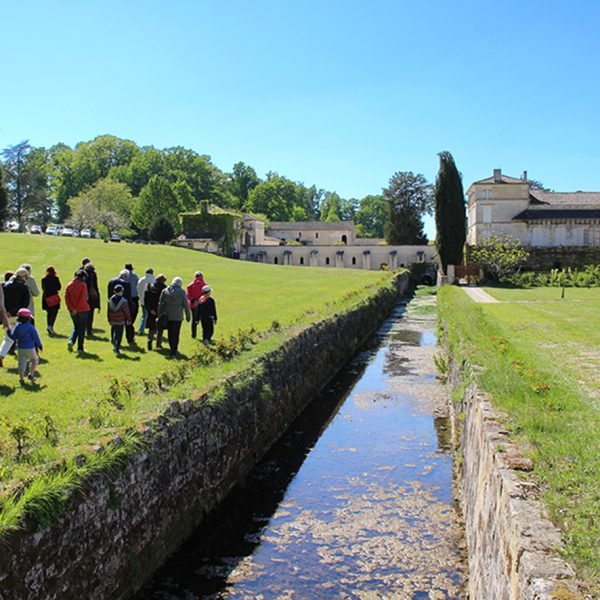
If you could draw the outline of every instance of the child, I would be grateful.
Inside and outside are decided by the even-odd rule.
[[[38,352],[42,350],[42,344],[37,331],[32,322],[32,312],[27,308],[20,308],[17,313],[17,323],[13,330],[7,333],[11,339],[17,342],[18,350],[18,367],[20,383],[23,384],[26,374],[28,365],[29,367],[27,376],[31,382],[35,382],[35,372],[39,361]]]
[[[206,345],[211,343],[212,338],[214,331],[214,326],[217,322],[216,304],[211,295],[212,288],[206,284],[202,289],[203,295],[199,298],[199,302],[197,310],[199,318],[202,326],[203,342]]]
[[[124,327],[131,323],[131,318],[128,301],[124,296],[124,287],[118,283],[113,289],[113,294],[108,303],[108,320],[111,327],[111,336],[113,347],[113,351],[116,355],[120,355],[120,348],[123,335]]]

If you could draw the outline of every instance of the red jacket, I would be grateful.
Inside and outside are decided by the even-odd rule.
[[[186,295],[191,309],[193,310],[197,307],[199,300],[203,293],[202,288],[207,284],[202,277],[198,277],[193,280],[186,288]]]
[[[75,278],[67,285],[65,292],[65,301],[69,312],[89,312],[90,308],[88,301],[88,292],[86,283],[82,280]]]

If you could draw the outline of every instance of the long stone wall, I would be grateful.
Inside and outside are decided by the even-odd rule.
[[[469,597],[474,599],[547,600],[554,599],[573,600],[581,597],[574,582],[574,572],[558,554],[563,545],[559,531],[546,517],[537,486],[526,474],[534,468],[531,460],[525,456],[526,449],[511,442],[502,424],[502,417],[494,409],[486,396],[471,381],[465,389],[456,420],[460,423],[460,455],[457,484],[464,517],[469,561]],[[450,373],[450,381],[455,390],[463,385],[461,371],[453,364]]]
[[[397,295],[383,290],[356,309],[308,327],[249,370],[231,379],[215,394],[208,394],[199,401],[177,401],[145,431],[146,448],[130,458],[117,475],[101,474],[86,483],[81,492],[72,494],[62,515],[52,527],[36,532],[26,526],[0,545],[0,599],[7,600],[84,598],[88,600],[127,598],[165,560],[283,433],[306,405],[349,359],[387,316],[409,283],[406,273],[397,279]]]

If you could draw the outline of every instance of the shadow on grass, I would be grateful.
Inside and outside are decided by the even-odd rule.
[[[48,388],[48,386],[43,384],[38,383],[37,381],[33,382],[26,380],[21,386],[21,388],[27,391],[38,393]]]
[[[12,395],[15,391],[15,387],[13,387],[6,385],[0,385],[0,396],[8,396]]]
[[[121,351],[116,357],[117,359],[131,361],[140,361],[142,357],[138,356],[129,356]]]
[[[146,349],[141,346],[135,344],[133,345],[128,345],[121,349],[133,353],[144,354],[146,353]]]
[[[91,353],[84,351],[82,352],[78,352],[77,351],[76,358],[86,360],[93,360],[98,362],[102,362],[104,360],[97,354]]]
[[[52,339],[66,339],[71,336],[55,333],[50,336],[48,336]]]

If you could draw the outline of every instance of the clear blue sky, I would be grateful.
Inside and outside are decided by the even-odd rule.
[[[500,2],[429,0],[255,0],[251,1],[157,0],[61,0],[4,0],[1,11],[0,148],[28,139],[32,145],[48,147],[60,141],[72,145],[107,133],[159,148],[181,145],[211,156],[215,165],[227,172],[239,160],[253,166],[262,178],[268,170],[351,198],[380,192],[395,171],[417,171],[433,182],[438,169],[437,152],[449,149],[463,175],[465,190],[472,181],[491,175],[495,166],[516,177],[524,170],[556,191],[600,191],[600,1],[511,0]]]

